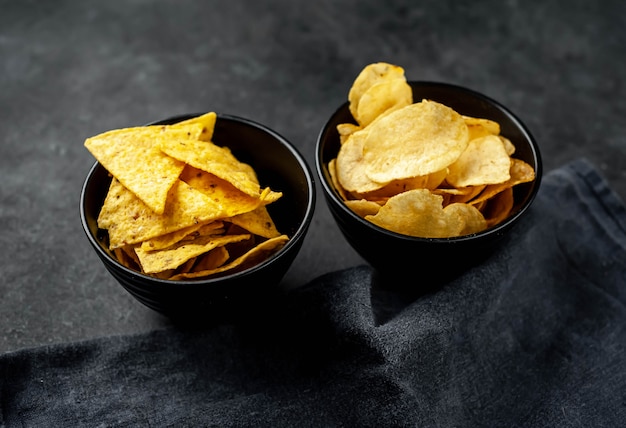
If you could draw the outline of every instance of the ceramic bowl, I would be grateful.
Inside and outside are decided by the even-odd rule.
[[[292,144],[280,135],[263,125],[247,119],[229,115],[218,114],[213,136],[213,143],[228,146],[236,157],[254,168],[262,186],[284,193],[281,198],[267,207],[280,233],[286,233],[290,238],[284,247],[268,259],[243,271],[216,278],[193,280],[164,280],[145,275],[124,266],[115,259],[106,244],[106,232],[97,227],[97,218],[112,178],[102,165],[95,161],[84,182],[80,198],[80,214],[82,225],[90,244],[108,271],[134,298],[151,309],[174,318],[202,317],[211,318],[222,318],[241,313],[278,291],[278,285],[300,250],[313,216],[316,196],[314,179],[311,171],[304,159]],[[153,124],[173,124],[201,113],[179,116],[159,121]]]
[[[532,182],[514,186],[515,205],[511,213],[505,221],[477,234],[450,238],[421,238],[395,233],[377,226],[357,215],[345,205],[332,183],[328,167],[329,161],[337,156],[340,144],[336,126],[341,123],[355,123],[349,111],[347,102],[340,106],[329,118],[319,133],[316,148],[316,169],[327,206],[346,240],[368,263],[382,273],[419,276],[425,282],[432,282],[431,278],[439,278],[444,281],[462,272],[471,266],[481,262],[502,244],[502,239],[520,220],[528,211],[539,189],[542,173],[542,163],[538,145],[528,129],[517,116],[500,103],[482,94],[467,88],[445,83],[416,81],[411,83],[414,100],[428,99],[445,104],[463,115],[486,118],[497,121],[501,127],[501,134],[509,138],[516,146],[515,157],[525,161],[535,169],[536,179]]]

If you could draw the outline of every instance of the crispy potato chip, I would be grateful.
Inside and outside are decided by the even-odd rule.
[[[404,77],[400,78],[387,79],[373,84],[362,96],[359,101],[357,109],[357,121],[363,127],[367,126],[380,116],[411,104],[413,103],[412,89]]]
[[[477,233],[487,228],[487,223],[482,213],[478,209],[471,205],[463,203],[452,203],[444,207],[443,211],[448,218],[453,217],[457,218],[461,221],[463,225],[461,229],[455,236],[469,235],[472,234]]]
[[[337,179],[343,188],[350,192],[366,193],[383,187],[388,182],[378,182],[371,179],[366,173],[363,152],[364,143],[367,137],[367,131],[360,131],[352,134],[341,147],[336,160]]]
[[[196,239],[192,241],[179,243],[167,249],[156,251],[145,251],[140,247],[135,249],[144,273],[152,273],[161,272],[170,269],[175,269],[190,259],[205,253],[219,246],[225,245],[231,242],[235,242],[250,239],[251,235],[246,234],[243,235],[214,236],[210,235]]]
[[[338,124],[336,128],[338,132],[340,139],[340,143],[343,144],[351,134],[358,131],[362,129],[362,127],[358,125],[350,123],[341,123],[343,124]]]
[[[428,189],[416,189],[399,194],[389,199],[376,215],[364,217],[378,226],[399,233],[417,237],[436,238],[441,238],[458,236],[464,233],[469,229],[473,233],[477,230],[478,217],[483,215],[472,206],[464,204],[453,204],[443,209],[443,197],[432,194]]]
[[[336,189],[340,196],[344,201],[348,199],[347,195],[346,190],[340,183],[337,176],[336,163],[336,158],[329,160],[328,168],[329,174],[334,188]]]
[[[509,156],[512,156],[515,152],[516,149],[512,142],[507,138],[503,136],[500,135],[499,137],[501,140],[505,148],[505,150]]]
[[[356,121],[360,123],[359,119],[358,110],[360,101],[369,88],[375,84],[386,80],[401,79],[405,79],[404,74],[404,69],[396,65],[383,62],[379,62],[365,66],[354,81],[348,93],[349,109]]]
[[[511,158],[510,179],[505,182],[486,186],[484,190],[474,199],[470,203],[474,205],[485,201],[493,197],[502,191],[510,187],[527,182],[533,181],[535,178],[535,171],[530,165],[523,161],[515,158]]]
[[[152,126],[131,128],[109,131],[87,139],[84,145],[103,166],[127,188],[131,191],[149,207],[158,214],[163,213],[168,192],[174,184],[184,167],[184,163],[166,155],[158,149],[158,140],[163,137],[176,141],[187,141],[198,137],[202,132],[202,126],[197,123],[175,128],[168,126]]]
[[[468,127],[470,140],[477,138],[483,137],[489,135],[496,135],[496,136],[500,134],[500,125],[496,122],[488,119],[482,118],[470,117],[464,115],[463,118],[465,122]]]
[[[512,187],[508,187],[491,198],[485,201],[485,206],[480,208],[480,210],[485,217],[488,227],[498,224],[505,220],[509,215],[514,205],[514,195]]]
[[[359,200],[349,200],[345,201],[346,205],[355,213],[359,216],[363,218],[369,215],[376,215],[379,211],[382,206],[373,201],[365,199],[361,199]]]
[[[468,129],[461,115],[445,105],[435,102],[425,100],[397,110],[381,118],[368,127],[367,135],[363,142],[363,160],[366,176],[374,182],[384,183],[399,179],[430,174],[445,168],[455,161],[468,146]]]
[[[470,140],[466,149],[455,162],[449,166],[449,172],[446,178],[447,182],[456,187],[462,187],[501,183],[507,181],[510,177],[510,172],[511,161],[509,156],[506,151],[502,141],[498,136],[489,135]]]

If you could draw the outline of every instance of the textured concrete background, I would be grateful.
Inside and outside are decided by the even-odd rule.
[[[214,111],[247,117],[272,127],[295,144],[313,167],[316,136],[328,116],[343,102],[354,77],[368,62],[385,61],[403,66],[410,80],[437,80],[467,86],[504,103],[527,124],[541,146],[546,172],[583,155],[591,160],[622,197],[626,199],[626,49],[626,1],[489,1],[479,2],[376,0],[264,1],[163,1],[133,0],[44,2],[0,0],[0,311],[0,352],[43,344],[144,331],[168,325],[169,321],[139,304],[110,277],[89,246],[79,223],[78,202],[82,181],[94,160],[83,146],[84,138],[109,129],[142,124],[181,113]],[[289,286],[300,286],[323,273],[363,263],[339,236],[319,192],[315,217],[303,249],[284,281]]]

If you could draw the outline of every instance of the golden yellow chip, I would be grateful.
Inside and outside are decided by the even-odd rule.
[[[385,183],[399,179],[425,175],[444,169],[456,160],[466,148],[468,144],[468,129],[462,116],[452,109],[440,103],[425,100],[399,109],[381,118],[368,127],[367,135],[363,143],[363,160],[366,176],[374,182]]]
[[[413,103],[412,89],[404,77],[383,80],[372,85],[360,98],[357,109],[357,121],[363,127],[369,125],[380,116],[411,104]]]
[[[203,171],[208,172],[222,179],[227,181],[240,190],[248,195],[258,197],[260,190],[258,179],[254,176],[250,176],[250,169],[247,165],[245,166],[234,157],[229,149],[218,146],[210,142],[206,142],[194,140],[185,141],[168,139],[160,141],[160,149],[169,156]]]
[[[486,201],[486,206],[481,209],[487,222],[488,227],[498,224],[507,218],[511,211],[514,205],[514,195],[512,187],[508,187],[491,198]]]
[[[348,196],[346,190],[340,183],[338,179],[336,167],[336,158],[334,158],[329,161],[328,168],[329,173],[333,187],[336,189],[340,196],[344,201],[348,200]]]
[[[396,79],[405,79],[404,74],[404,69],[396,65],[383,62],[379,62],[365,66],[354,81],[348,93],[349,109],[356,121],[360,123],[358,113],[359,103],[365,92],[375,84],[382,81]]]
[[[152,273],[161,272],[170,269],[175,269],[190,259],[205,253],[219,246],[225,245],[229,243],[250,239],[251,235],[248,234],[244,235],[212,236],[210,235],[186,242],[182,242],[167,249],[156,251],[145,251],[140,247],[135,249],[144,273]]]
[[[119,262],[132,269],[162,279],[189,277],[204,277],[211,274],[242,269],[280,249],[289,238],[280,234],[266,207],[282,197],[282,193],[261,187],[255,170],[248,164],[238,161],[228,148],[217,146],[211,141],[218,116],[212,112],[171,125],[157,125],[110,131],[86,140],[85,145],[109,172],[113,177],[98,217],[98,227],[107,230],[110,249]],[[199,271],[204,271],[200,276],[192,275]]]
[[[225,221],[228,221],[244,229],[253,234],[266,238],[273,238],[280,235],[280,233],[277,229],[265,205],[262,205],[251,211],[247,212],[225,219]]]
[[[362,129],[359,125],[357,125],[350,123],[341,123],[343,124],[338,124],[336,128],[340,138],[340,143],[343,144],[351,134],[358,131]]]
[[[223,233],[223,222],[219,221],[212,221],[205,224],[200,223],[169,233],[152,238],[142,242],[141,245],[142,250],[147,251],[152,251],[167,248],[181,241],[182,240],[205,235]]]
[[[470,141],[467,147],[457,160],[448,167],[449,172],[446,178],[447,182],[455,187],[462,187],[501,183],[507,181],[510,177],[510,172],[511,161],[509,156],[506,151],[502,141],[498,136],[489,135],[477,138]]]
[[[175,128],[168,126],[152,126],[131,128],[109,131],[87,139],[84,144],[90,152],[107,170],[157,214],[163,213],[168,192],[175,182],[184,167],[184,163],[166,155],[158,148],[158,140],[164,137],[177,141],[187,141],[198,137],[202,131],[202,126],[197,123]]]
[[[215,123],[216,125],[217,116],[215,112],[210,112],[205,114],[185,120],[171,126],[175,128],[185,127],[189,125],[194,125],[198,124],[202,126],[202,130],[200,134],[197,138],[202,141],[211,141],[214,131]]]
[[[349,200],[345,201],[346,205],[355,213],[359,216],[363,218],[369,215],[376,215],[379,211],[382,206],[373,201],[365,199],[360,199],[358,200]]]
[[[180,274],[173,276],[172,279],[185,279],[205,277],[218,274],[226,271],[233,272],[244,269],[268,257],[270,254],[275,252],[283,246],[289,240],[285,234],[280,236],[266,240],[262,242],[234,260],[217,268]]]
[[[430,238],[441,238],[458,236],[465,233],[468,229],[475,233],[481,214],[476,208],[465,204],[454,204],[444,208],[442,196],[432,194],[428,189],[417,189],[401,193],[389,199],[376,215],[364,217],[378,226],[395,232],[411,236]]]
[[[139,243],[152,238],[169,233],[200,223],[225,217],[225,209],[219,201],[215,201],[180,180],[176,182],[171,191],[163,214],[157,214],[114,178],[98,218],[98,227],[108,230],[110,248],[114,249],[125,245]]]
[[[489,135],[496,135],[496,136],[500,134],[500,125],[496,122],[488,119],[482,118],[470,117],[464,115],[463,117],[468,128],[469,132],[469,139],[480,138]]]
[[[485,201],[493,197],[502,191],[513,186],[535,180],[535,171],[529,164],[519,159],[511,158],[510,179],[505,182],[486,186],[484,190],[474,199],[470,203],[474,205]]]
[[[364,143],[367,137],[367,130],[354,132],[341,146],[340,150],[336,159],[336,166],[337,178],[342,187],[350,192],[366,193],[383,187],[388,182],[378,182],[371,179],[366,173],[363,152]]]
[[[194,271],[201,271],[212,270],[217,268],[221,266],[228,260],[230,256],[228,251],[225,246],[220,246],[202,255],[197,257],[197,261],[194,267]]]

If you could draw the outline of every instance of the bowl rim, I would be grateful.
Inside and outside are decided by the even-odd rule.
[[[529,209],[537,195],[541,184],[543,172],[543,163],[539,146],[533,135],[523,121],[507,107],[498,101],[480,92],[461,85],[439,81],[423,80],[408,80],[407,84],[419,86],[438,87],[455,90],[480,99],[503,111],[523,133],[528,141],[535,163],[535,176],[532,189],[523,205],[514,213],[501,222],[477,233],[459,236],[439,238],[414,236],[403,234],[386,229],[366,220],[358,215],[345,204],[327,178],[327,167],[322,161],[323,147],[325,143],[324,137],[329,131],[329,124],[333,118],[349,106],[349,102],[345,101],[336,108],[322,127],[317,137],[315,151],[315,168],[326,197],[332,199],[334,206],[362,227],[369,228],[394,239],[417,243],[460,243],[473,240],[478,238],[500,234],[511,226]]]
[[[306,179],[308,194],[305,213],[302,220],[293,234],[281,249],[262,261],[241,271],[212,278],[211,277],[194,279],[173,280],[153,277],[127,267],[106,252],[90,230],[85,211],[85,201],[89,185],[96,171],[100,168],[105,168],[96,160],[91,166],[81,187],[79,206],[80,216],[82,228],[91,244],[101,258],[103,257],[118,269],[133,277],[140,278],[153,283],[168,287],[173,286],[195,287],[221,283],[227,280],[236,279],[251,275],[271,264],[276,263],[286,255],[292,247],[300,245],[300,241],[306,233],[312,220],[316,203],[316,181],[311,169],[303,156],[295,146],[281,134],[265,125],[251,119],[231,114],[217,113],[217,120],[228,120],[256,128],[268,134],[281,143],[291,154],[299,165]],[[178,122],[188,118],[198,116],[207,112],[197,113],[179,114],[148,123],[144,126]]]

